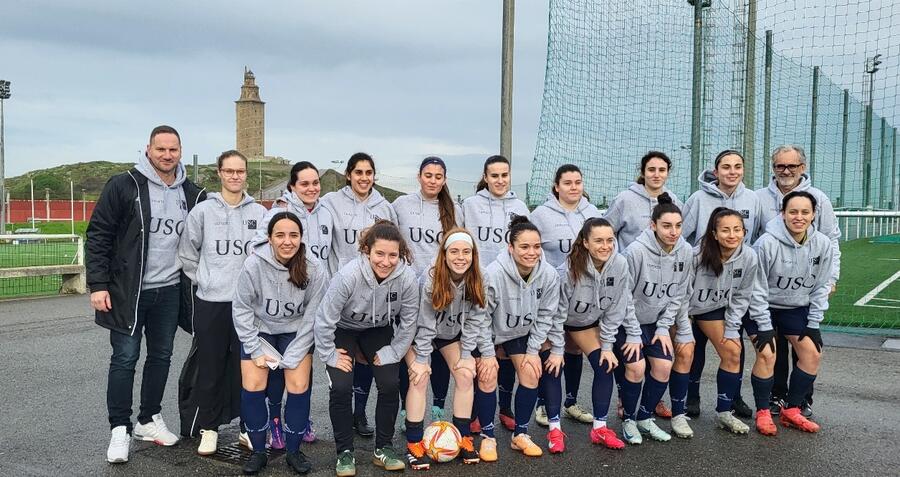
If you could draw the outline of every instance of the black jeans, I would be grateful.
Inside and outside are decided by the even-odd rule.
[[[329,411],[334,433],[337,453],[353,449],[353,374],[327,365],[326,369],[330,380]],[[375,448],[379,448],[392,445],[395,423],[399,407],[399,363],[372,367],[378,392],[375,417],[376,425]],[[354,331],[336,328],[334,340],[336,348],[344,348],[353,357],[359,350],[369,363],[373,363],[376,352],[389,343],[393,337],[393,328],[388,326],[358,331]]]
[[[241,378],[240,373],[240,343],[234,328],[231,302],[208,302],[195,297],[194,328],[194,339],[197,344],[197,355],[199,370],[195,387],[198,405],[197,428],[204,430],[217,430],[219,418],[223,411],[223,406],[232,401],[227,398],[230,393],[233,399],[239,399]],[[228,370],[233,373],[227,376]]]
[[[147,337],[147,356],[144,364],[141,387],[141,400],[138,421],[144,425],[152,420],[152,416],[161,412],[161,402],[168,377],[174,337],[177,329],[180,303],[180,285],[169,286],[140,291],[137,313],[137,319],[131,335],[110,331],[110,341],[113,351],[111,357],[108,377],[107,400],[110,427],[126,426],[130,434],[132,426],[131,421],[135,367],[140,356],[142,333]]]

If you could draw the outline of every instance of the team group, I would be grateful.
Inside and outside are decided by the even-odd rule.
[[[146,154],[133,169],[106,182],[86,232],[88,282],[97,323],[109,329],[112,349],[107,394],[111,437],[106,460],[126,463],[132,438],[173,446],[178,441],[160,415],[177,327],[193,331],[193,343],[178,386],[182,437],[199,436],[198,454],[216,453],[219,426],[241,416],[240,442],[252,450],[243,473],[256,474],[267,465],[266,447],[285,449],[287,466],[301,475],[313,467],[299,446],[316,439],[309,414],[314,353],[325,365],[338,476],[355,476],[354,433],[375,438],[374,464],[389,470],[429,468],[423,437],[428,383],[432,385],[431,419],[444,421],[444,402],[453,376],[452,422],[461,435],[459,459],[468,464],[498,460],[495,417],[512,432],[510,448],[532,457],[544,453],[527,432],[532,417],[546,428],[549,453],[565,452],[560,415],[591,424],[591,442],[616,450],[648,438],[659,441],[693,437],[688,417],[700,414],[699,388],[707,341],[721,358],[717,375],[716,423],[723,429],[745,435],[751,427],[738,417],[752,418],[759,434],[776,436],[775,414],[782,426],[816,433],[820,426],[811,420],[812,388],[821,362],[822,340],[819,328],[839,276],[839,229],[828,197],[810,184],[803,149],[792,145],[777,147],[771,156],[772,178],[768,187],[755,191],[744,188],[744,158],[736,150],[721,151],[700,178],[701,188],[683,204],[665,186],[673,162],[662,152],[650,151],[638,162],[636,182],[616,196],[603,216],[586,198],[581,170],[571,163],[558,168],[546,202],[530,212],[510,189],[510,164],[502,155],[487,158],[476,194],[457,205],[447,191],[447,166],[439,157],[425,157],[418,170],[419,190],[389,203],[375,188],[375,159],[362,152],[349,157],[344,188],[320,197],[319,171],[308,161],[293,165],[284,195],[268,211],[246,193],[247,159],[237,151],[225,151],[216,162],[221,191],[207,193],[186,179],[178,131],[163,125],[152,130]],[[755,412],[742,401],[745,333],[756,353],[751,375]],[[137,424],[131,422],[133,381],[143,336],[147,340]],[[576,402],[585,357],[593,373],[590,412]],[[614,384],[618,392],[619,433],[606,425]],[[374,430],[366,419],[366,401],[373,379],[377,386]],[[400,453],[391,445],[398,413],[407,444]],[[659,427],[654,417],[671,418],[671,433]],[[668,388],[671,407],[661,401]]]

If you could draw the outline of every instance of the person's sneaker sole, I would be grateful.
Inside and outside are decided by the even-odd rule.
[[[385,470],[392,471],[397,471],[406,469],[406,464],[402,463],[389,465],[383,462],[379,459],[373,457],[372,461],[374,465]]]

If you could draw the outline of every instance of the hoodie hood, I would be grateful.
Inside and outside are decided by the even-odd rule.
[[[486,266],[495,260],[500,253],[506,248],[508,226],[513,214],[529,216],[529,211],[525,203],[518,199],[514,191],[510,191],[501,198],[494,197],[487,189],[483,189],[463,201],[463,212],[465,225],[473,234],[478,246],[480,263]]]
[[[762,211],[757,194],[747,189],[743,183],[739,183],[734,192],[729,196],[719,189],[718,180],[711,170],[706,170],[698,176],[700,189],[691,195],[684,207],[683,236],[691,245],[698,245],[702,239],[708,225],[709,218],[716,207],[726,207],[741,213],[746,231],[744,243],[749,244],[762,234]]]
[[[657,198],[651,197],[643,185],[632,183],[627,189],[621,192],[615,197],[606,213],[605,218],[610,221],[614,228],[618,240],[619,250],[625,250],[644,230],[648,229],[653,208],[658,204]],[[662,193],[668,193],[675,205],[683,210],[683,204],[675,194],[665,186]]]
[[[147,179],[150,213],[150,218],[146,265],[142,278],[142,289],[149,289],[172,285],[179,283],[181,266],[176,252],[179,246],[180,236],[183,230],[188,213],[187,202],[182,185],[185,180],[185,169],[180,161],[176,167],[176,178],[171,186],[164,183],[152,166],[145,154],[140,159],[135,167]]]
[[[135,166],[138,171],[148,179],[152,183],[160,187],[171,188],[179,187],[186,180],[186,171],[185,167],[181,161],[178,162],[175,172],[175,180],[171,186],[164,183],[152,165],[148,157],[145,154],[140,157],[138,162]]]
[[[545,203],[535,209],[530,215],[530,219],[538,228],[541,232],[541,237],[543,253],[543,257],[552,267],[559,267],[566,259],[571,250],[572,243],[586,220],[600,215],[598,209],[588,202],[583,196],[574,211],[565,210],[555,196],[549,194]]]
[[[392,205],[397,215],[397,224],[412,252],[413,258],[412,266],[418,276],[422,277],[429,268],[433,265],[443,233],[443,228],[440,218],[440,208],[438,199],[427,199],[422,196],[420,190],[416,192],[398,197]],[[462,223],[462,211],[454,202],[455,222],[458,225]]]
[[[652,229],[648,228],[627,248],[625,252],[634,281],[634,304],[638,321],[642,324],[657,324],[657,328],[668,330],[675,322],[685,300],[692,262],[692,251],[685,239],[681,237],[670,252],[665,252],[656,237]]]
[[[330,258],[334,228],[332,214],[323,204],[322,200],[317,201],[312,210],[308,210],[304,203],[300,200],[290,191],[286,191],[275,203],[272,208],[265,215],[256,238],[256,242],[268,242],[267,230],[269,222],[275,214],[287,211],[295,214],[300,220],[303,227],[302,242],[307,246],[308,258],[322,265],[323,270],[330,275],[335,271],[331,269]]]

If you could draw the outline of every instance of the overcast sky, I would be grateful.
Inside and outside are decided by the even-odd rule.
[[[131,2],[43,1],[5,2],[0,20],[0,78],[12,81],[12,99],[6,102],[6,176],[64,163],[94,160],[135,161],[153,126],[167,122],[182,133],[185,161],[197,153],[203,162],[211,162],[219,152],[234,147],[234,101],[238,99],[245,64],[254,71],[266,109],[266,153],[328,166],[360,150],[372,153],[382,174],[408,176],[424,155],[437,154],[467,167],[450,168],[450,177],[473,180],[480,174],[479,163],[499,149],[501,2],[478,0],[433,2],[381,1],[154,2],[153,6]],[[547,0],[517,2],[514,169],[527,171],[538,125],[546,52]],[[524,173],[513,182],[525,182]]]
[[[448,159],[451,179],[477,180],[483,158],[499,150],[500,45],[502,9],[500,0],[411,1],[247,1],[137,2],[33,0],[26,2],[4,2],[0,16],[0,78],[12,81],[12,99],[6,102],[6,176],[60,164],[92,160],[135,161],[145,145],[150,128],[163,123],[174,125],[182,134],[185,160],[198,153],[202,163],[211,163],[219,152],[234,147],[234,101],[238,98],[245,64],[254,70],[266,108],[266,153],[294,161],[309,160],[325,168],[361,149],[374,155],[381,175],[410,177],[423,156],[435,153]],[[533,153],[539,119],[546,56],[548,0],[517,1],[514,114],[514,183],[524,183]],[[890,29],[895,15],[880,19]]]

